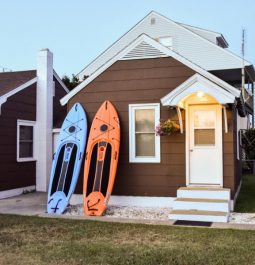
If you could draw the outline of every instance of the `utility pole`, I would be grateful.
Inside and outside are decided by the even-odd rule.
[[[241,46],[242,54],[242,62],[241,79],[241,83],[242,81],[241,88],[242,94],[244,101],[245,99],[245,67],[244,63],[245,49],[245,36],[246,32],[244,28],[242,30],[242,48]]]

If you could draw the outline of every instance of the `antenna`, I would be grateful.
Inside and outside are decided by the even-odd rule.
[[[244,63],[245,49],[245,43],[246,31],[244,27],[242,30],[242,44],[241,48],[242,56],[242,65],[241,78],[242,82],[241,87],[243,99],[245,98],[245,67]]]
[[[12,72],[12,69],[2,66],[0,66],[0,67],[2,70],[2,72],[7,72],[5,71],[9,72],[7,71]]]

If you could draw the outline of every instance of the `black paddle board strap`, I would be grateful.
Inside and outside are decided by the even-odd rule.
[[[59,199],[56,205],[56,207],[52,207],[51,209],[55,211],[54,212],[55,214],[58,209],[59,209],[58,206],[59,202],[63,199]]]
[[[89,211],[98,211],[98,209],[96,209],[90,208],[96,205],[100,202],[100,199],[98,199],[98,201],[92,205],[89,206],[89,204],[90,200],[87,201],[87,207]]]

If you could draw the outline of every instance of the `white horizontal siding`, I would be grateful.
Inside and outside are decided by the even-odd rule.
[[[217,44],[217,42],[216,38],[221,36],[221,34],[211,31],[207,31],[207,30],[194,27],[192,27],[192,26],[179,23],[177,24],[181,24],[180,25],[195,33],[206,39],[215,44]]]
[[[169,36],[173,37],[173,50],[199,66],[206,70],[229,69],[238,68],[242,68],[242,59],[232,54],[226,50],[214,44],[182,26],[156,13],[152,12],[133,28],[109,48],[77,75],[81,78],[85,75],[90,75],[105,63],[127,46],[131,42],[144,32],[152,38],[157,39],[158,37]],[[151,18],[156,18],[156,24],[151,25]]]

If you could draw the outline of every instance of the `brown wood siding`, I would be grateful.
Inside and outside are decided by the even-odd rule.
[[[53,127],[56,128],[60,128],[66,115],[66,106],[62,106],[60,103],[60,99],[66,95],[66,92],[54,76],[55,88],[55,95],[53,98]]]
[[[136,60],[118,61],[72,98],[67,105],[69,110],[76,101],[80,102],[84,107],[88,116],[89,126],[97,110],[104,100],[111,100],[118,110],[121,126],[121,146],[118,170],[113,194],[118,195],[157,196],[176,196],[177,189],[182,186],[186,186],[185,138],[185,134],[177,134],[161,137],[161,163],[129,163],[129,126],[128,105],[138,103],[159,103],[161,98],[167,94],[195,73],[193,71],[172,58],[162,58],[158,59]],[[230,107],[227,111],[229,133],[223,132],[223,153],[224,163],[223,167],[224,181],[224,187],[230,188],[233,195],[235,190],[235,163],[234,159],[235,155],[234,144],[233,115],[232,110]],[[165,119],[169,118],[178,121],[176,111],[161,106],[161,119]],[[76,188],[76,193],[82,193],[83,179],[83,169]],[[185,124],[185,111],[182,111],[183,124]]]
[[[228,131],[228,133],[226,134],[223,126],[223,161],[224,165],[223,169],[224,181],[224,187],[226,188],[230,188],[231,190],[231,198],[233,199],[240,183],[241,177],[241,164],[239,160],[237,160],[237,133],[236,114],[237,116],[236,108],[232,106],[232,107],[227,109]]]
[[[0,168],[0,191],[35,185],[36,173],[36,162],[16,162],[17,121],[18,119],[36,121],[36,84],[34,84],[7,99],[7,102],[3,104],[1,108],[0,123],[0,155],[1,159]]]
[[[113,194],[119,195],[156,196],[176,196],[176,190],[181,186],[185,186],[185,134],[177,134],[170,136],[161,137],[161,163],[129,163],[129,140],[128,105],[138,103],[159,103],[161,98],[167,94],[194,74],[195,72],[172,58],[162,58],[158,59],[118,61],[72,98],[67,106],[69,110],[75,102],[80,102],[84,107],[87,113],[89,125],[102,102],[107,99],[113,102],[119,114],[121,126],[121,146],[118,170]],[[171,118],[177,120],[176,111],[161,106],[161,119]],[[82,172],[77,185],[76,193],[81,193],[83,181]]]

